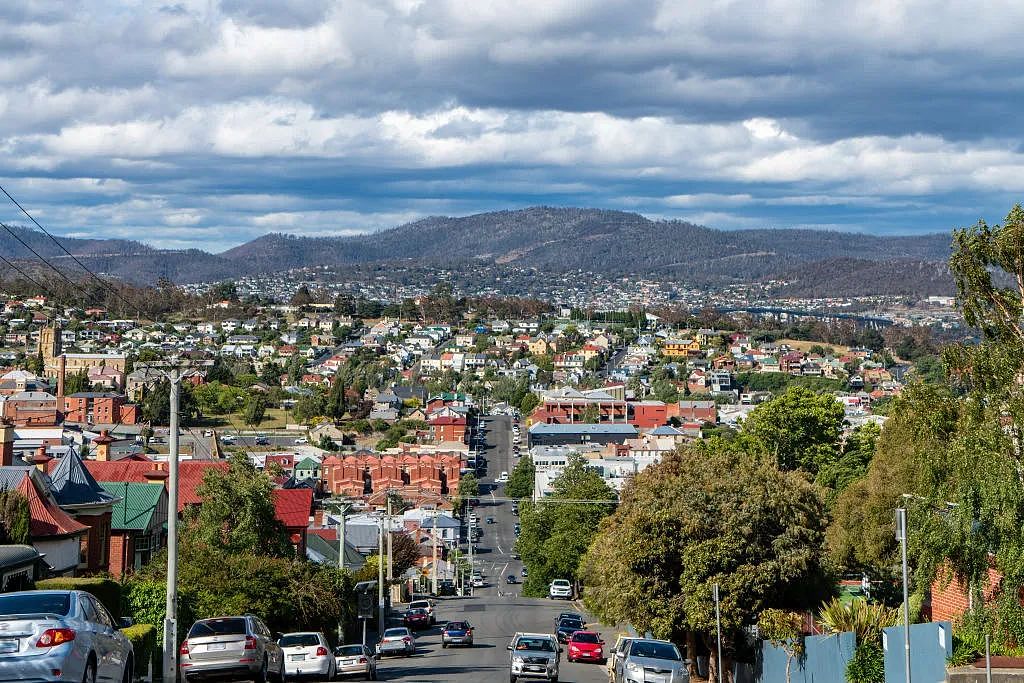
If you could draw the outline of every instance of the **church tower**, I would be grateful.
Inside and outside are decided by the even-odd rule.
[[[55,326],[47,326],[40,331],[39,342],[39,351],[42,355],[44,371],[44,375],[51,377],[56,376],[58,369],[58,359],[62,352],[60,330]]]

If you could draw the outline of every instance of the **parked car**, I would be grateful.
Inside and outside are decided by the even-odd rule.
[[[518,582],[518,578],[513,574],[509,574],[506,578],[506,583],[509,584],[517,584]]]
[[[499,476],[498,481],[501,482],[508,482],[509,478],[509,473],[506,471],[502,471]]]
[[[514,683],[521,678],[541,678],[553,682],[558,680],[559,672],[559,656],[560,648],[552,635],[531,633],[517,633],[507,648],[510,652],[510,683]]]
[[[687,664],[674,644],[667,641],[637,638],[630,641],[624,656],[617,658],[615,665],[615,683],[643,683],[648,680],[646,670],[656,670],[662,673],[664,679],[686,683],[689,679]]]
[[[304,437],[301,437],[294,439],[293,444],[296,445],[303,445],[308,444],[308,439]]]
[[[442,643],[442,647],[446,648],[450,645],[460,645],[473,646],[473,628],[468,621],[448,621],[442,631],[441,637]]]
[[[566,643],[574,632],[585,630],[585,626],[582,620],[575,618],[563,618],[558,623],[555,629],[555,634],[559,643]]]
[[[100,680],[117,682],[133,680],[134,655],[131,643],[119,629],[120,625],[97,599],[88,593],[70,590],[20,591],[0,595],[0,679],[10,681],[40,680],[77,683],[95,683]]]
[[[295,678],[307,675],[313,675],[330,679],[334,677],[336,666],[335,656],[330,652],[328,641],[322,632],[297,632],[283,635],[278,641],[285,659],[285,673],[290,678]]]
[[[232,435],[221,435],[220,439],[222,443],[228,445],[232,445],[236,443],[236,438]]]
[[[624,658],[628,650],[630,642],[635,639],[629,636],[619,635],[615,644],[608,653],[606,665],[608,679],[611,683],[615,683],[615,674],[617,663],[620,659]]]
[[[438,596],[455,596],[457,593],[455,582],[450,579],[441,579],[438,583]]]
[[[185,683],[211,678],[235,677],[252,679],[257,683],[264,683],[268,680],[283,681],[286,675],[284,658],[282,650],[263,621],[256,616],[245,615],[198,620],[193,624],[180,648],[180,665]]]
[[[562,619],[569,618],[573,618],[586,623],[585,616],[577,612],[566,611],[561,613],[553,620],[556,626]]]
[[[492,516],[488,516],[485,521],[487,525],[495,524],[496,522],[495,518]]]
[[[552,599],[566,599],[568,600],[572,598],[572,587],[569,581],[564,579],[554,579],[549,586],[549,597]]]
[[[475,576],[471,578],[471,583],[472,587],[477,588],[485,587],[486,585],[484,578],[481,576]]]
[[[365,680],[377,680],[377,662],[379,656],[372,653],[369,648],[361,644],[341,645],[335,649],[336,675],[340,677],[355,675],[363,675]]]
[[[525,566],[521,568],[520,574],[523,578],[527,578],[528,576],[528,570]]]
[[[435,609],[436,605],[434,601],[430,599],[415,599],[410,602],[409,609],[411,610],[422,609],[428,614],[430,626],[436,623],[436,618]]]
[[[567,642],[567,658],[569,662],[580,661],[590,661],[605,664],[606,660],[604,652],[604,642],[598,633],[591,631],[582,631],[572,633]]]
[[[268,437],[263,435],[257,435],[254,440],[256,445],[269,445],[270,441]]]
[[[403,624],[411,629],[418,629],[429,628],[431,625],[431,618],[425,609],[410,609],[405,614],[403,618]]]
[[[411,631],[408,627],[396,627],[386,629],[383,634],[381,641],[377,644],[377,652],[382,656],[390,654],[408,656],[415,654],[416,648],[415,639]]]

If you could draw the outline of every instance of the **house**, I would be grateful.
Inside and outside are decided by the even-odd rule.
[[[154,483],[119,482],[99,482],[108,494],[116,498],[111,517],[111,537],[109,559],[109,573],[115,577],[119,578],[146,565],[166,544],[166,533],[164,529],[168,514],[168,498],[166,489],[162,484]]]
[[[702,346],[696,339],[670,339],[663,342],[661,351],[663,356],[671,358],[683,358],[702,354]]]
[[[79,392],[63,397],[62,406],[65,417],[65,421],[78,423],[97,424],[136,424],[139,417],[138,405],[127,403],[125,396],[110,392]]]
[[[305,457],[294,466],[294,477],[300,480],[312,478],[319,479],[321,471],[321,463],[310,457]]]
[[[432,440],[436,443],[451,441],[464,442],[467,429],[467,419],[464,417],[451,417],[441,416],[432,418],[429,423],[429,428]]]
[[[652,429],[665,424],[668,420],[667,411],[667,406],[663,401],[641,401],[629,403],[630,415],[629,422],[633,425],[642,430],[647,429]]]
[[[289,539],[299,557],[306,557],[308,528],[313,507],[314,491],[308,488],[293,488],[291,489],[274,489],[271,493],[274,506],[276,519],[280,521]]]
[[[30,542],[37,552],[43,555],[50,573],[56,575],[74,575],[78,570],[83,554],[83,543],[89,529],[75,520],[58,506],[49,493],[45,475],[36,468],[27,466],[11,466],[6,456],[0,469],[0,490],[16,490],[28,500],[30,513],[29,530]]]
[[[702,422],[712,424],[717,423],[717,409],[715,401],[685,400],[677,402],[677,411],[674,416],[679,418],[683,422]]]

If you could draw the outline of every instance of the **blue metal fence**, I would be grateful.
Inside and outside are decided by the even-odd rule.
[[[950,622],[933,622],[910,625],[911,677],[913,683],[943,683],[946,679],[946,660],[952,653],[952,630]],[[883,643],[886,683],[905,683],[905,657],[904,630],[902,626],[883,629]]]
[[[845,670],[847,662],[852,658],[856,645],[855,636],[851,631],[835,635],[821,636],[810,636],[805,639],[805,656],[793,659],[790,666],[790,683],[845,683]],[[762,647],[759,683],[786,683],[787,654],[784,650],[766,641]]]

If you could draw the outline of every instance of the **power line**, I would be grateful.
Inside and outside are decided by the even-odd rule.
[[[0,226],[19,242],[23,246],[36,256],[39,260],[50,268],[74,288],[79,287],[55,266],[48,261],[26,242],[5,223],[0,222]]]
[[[72,259],[105,289],[113,294],[131,308],[133,304],[90,269],[85,264],[69,251],[30,214],[1,184],[0,191],[30,220],[59,248]],[[7,232],[11,232],[9,228]]]
[[[9,267],[17,272],[26,280],[30,282],[55,299],[60,299],[51,289],[29,275],[23,270],[2,255],[0,255],[0,261],[2,261]]]

